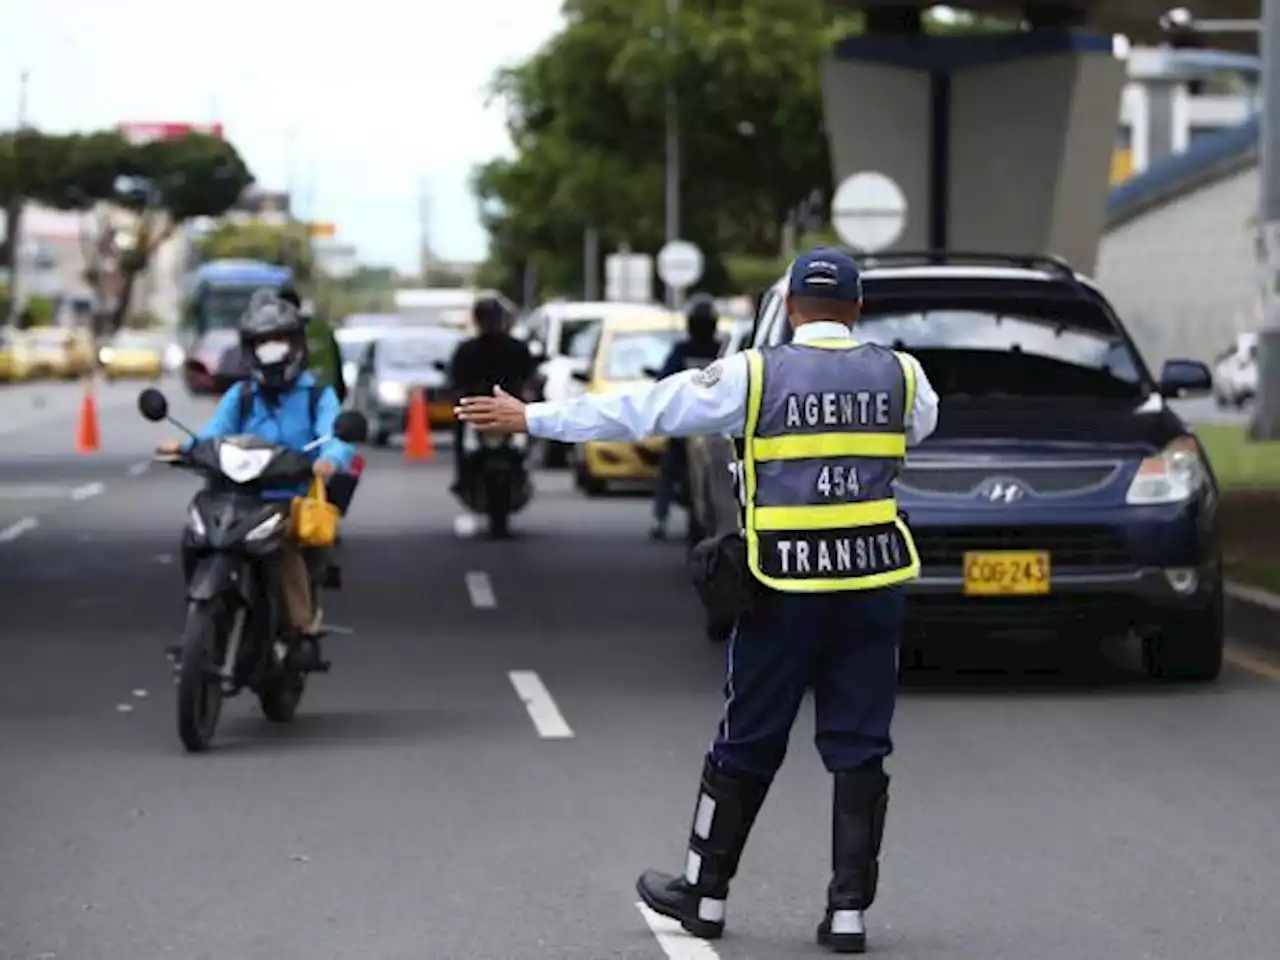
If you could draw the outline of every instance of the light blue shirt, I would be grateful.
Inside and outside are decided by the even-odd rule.
[[[744,435],[749,372],[746,352],[739,352],[715,362],[718,379],[706,376],[707,371],[688,370],[635,389],[605,394],[585,395],[561,401],[528,404],[525,411],[530,435],[570,443],[593,441],[634,441],[656,436]],[[916,390],[913,405],[906,419],[907,444],[916,445],[936,430],[939,399],[918,361],[908,354],[901,354],[915,371]],[[850,329],[836,322],[810,322],[796,329],[793,342],[803,344],[819,340],[854,339]]]
[[[277,406],[268,406],[250,381],[242,381],[224,393],[211,417],[197,432],[197,437],[202,440],[239,433],[252,434],[273,443],[299,450],[320,437],[331,437],[326,443],[308,452],[313,462],[321,458],[332,460],[341,470],[348,470],[354,457],[354,446],[332,437],[335,420],[341,411],[335,392],[328,385],[322,388],[317,402],[314,428],[310,421],[309,392],[316,387],[317,381],[311,373],[304,373],[292,389],[280,397]],[[243,389],[254,389],[253,403],[243,424],[239,422],[240,394]],[[281,498],[291,495],[288,491],[270,491],[266,498]],[[296,493],[306,493],[304,485]],[[189,448],[193,440],[184,445]]]

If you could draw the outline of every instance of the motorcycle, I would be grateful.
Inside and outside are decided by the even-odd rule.
[[[462,481],[457,496],[469,510],[487,516],[490,535],[494,538],[507,538],[510,534],[509,516],[522,511],[532,497],[533,485],[527,467],[529,440],[526,434],[506,435],[482,434],[469,424],[462,430]]]
[[[204,477],[205,484],[189,505],[181,544],[189,610],[175,658],[179,736],[189,753],[208,749],[219,720],[223,700],[248,688],[257,695],[264,715],[274,723],[291,721],[305,690],[306,674],[288,666],[278,564],[282,542],[289,528],[291,500],[264,500],[263,492],[300,486],[313,478],[313,468],[307,453],[332,438],[317,439],[301,452],[248,434],[197,440],[186,452],[158,458]],[[166,420],[193,437],[193,432],[169,416],[167,398],[158,390],[148,387],[138,398],[139,413],[152,423]],[[365,439],[368,424],[362,415],[348,410],[336,418],[333,437],[355,444]],[[313,575],[312,596],[318,598],[320,576]]]

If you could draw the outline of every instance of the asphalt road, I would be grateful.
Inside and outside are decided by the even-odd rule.
[[[328,621],[350,630],[330,639],[334,673],[314,679],[293,725],[270,727],[249,699],[228,703],[215,751],[185,757],[175,734],[172,676],[162,655],[184,616],[174,546],[193,478],[143,463],[160,430],[132,415],[130,387],[101,392],[103,454],[73,454],[77,393],[63,386],[33,394],[0,393],[0,592],[6,611],[0,679],[0,958],[60,960],[630,960],[811,957],[827,879],[830,783],[813,752],[808,714],[755,832],[730,904],[730,932],[712,948],[651,926],[635,905],[634,878],[642,867],[680,868],[703,749],[719,716],[722,650],[702,641],[694,598],[683,581],[680,546],[648,543],[643,500],[580,500],[561,476],[547,476],[515,542],[499,544],[455,536],[443,465],[404,465],[395,451],[375,452],[347,527],[347,588],[328,601]],[[1274,960],[1279,934],[1280,665],[1240,648],[1222,682],[1206,690],[1161,689],[1118,667],[1043,675],[927,674],[903,692],[881,900],[871,914],[874,951],[911,960],[1116,958]]]

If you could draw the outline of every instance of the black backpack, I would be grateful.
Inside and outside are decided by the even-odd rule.
[[[237,432],[243,432],[246,427],[252,408],[256,392],[254,385],[250,380],[239,381],[238,414]],[[308,399],[309,419],[311,432],[314,436],[318,407],[321,394],[324,388],[318,384],[310,384],[308,388]]]

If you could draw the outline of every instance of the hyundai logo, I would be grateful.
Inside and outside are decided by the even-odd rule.
[[[1024,488],[1018,482],[997,480],[986,490],[987,499],[993,503],[1003,503],[1007,504],[1015,502],[1023,498],[1025,494]]]

